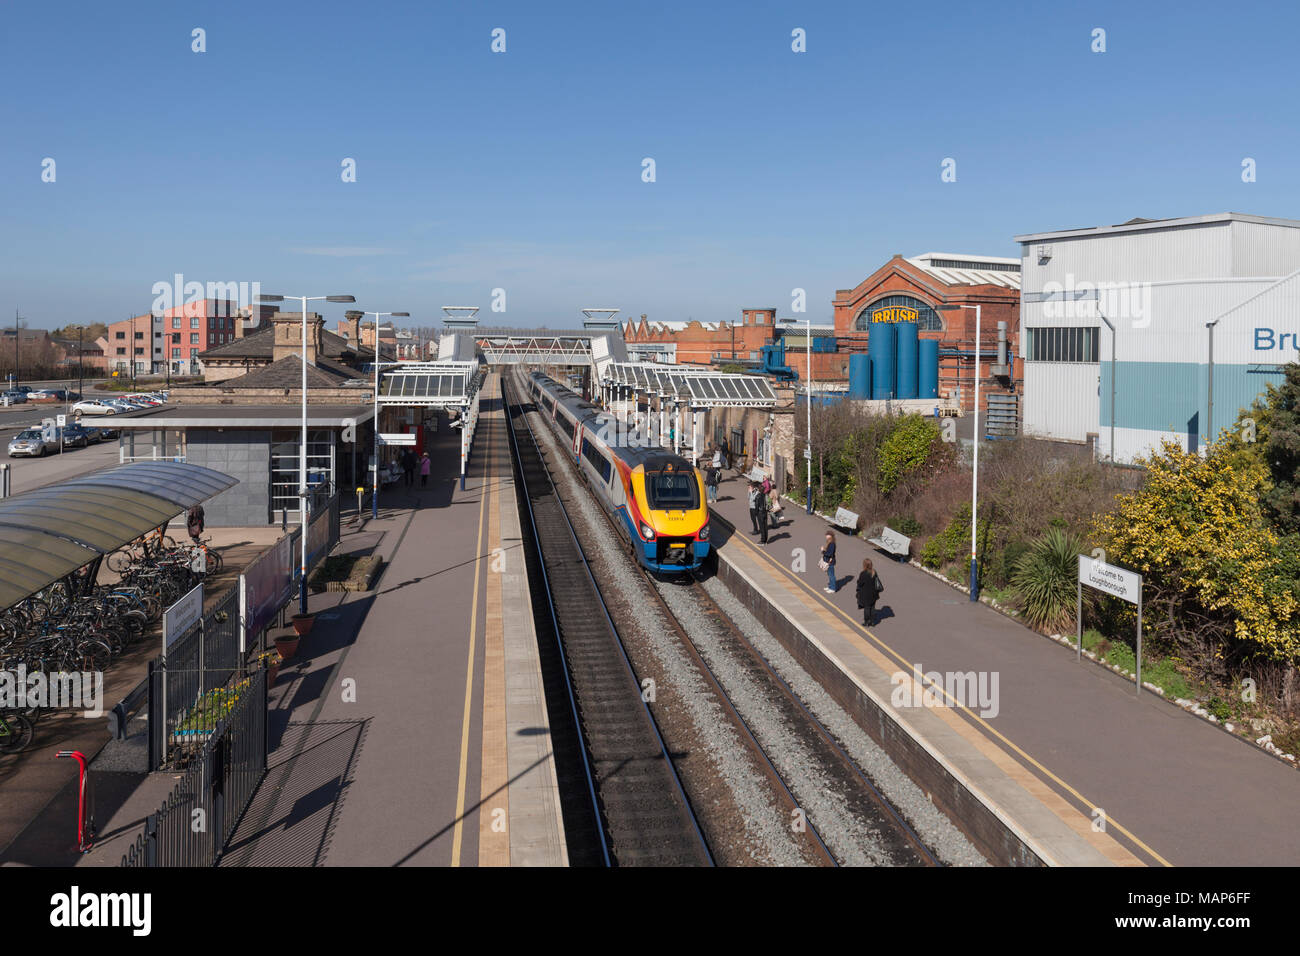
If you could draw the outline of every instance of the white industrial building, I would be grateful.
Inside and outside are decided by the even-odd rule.
[[[1175,439],[1186,449],[1202,448],[1272,383],[1281,382],[1281,364],[1297,360],[1300,347],[1300,221],[1227,213],[1199,217],[1156,220],[1137,219],[1118,225],[1022,235],[1020,353],[1025,362],[1023,432],[1028,435],[1078,442],[1095,441],[1100,457],[1126,462],[1150,451],[1163,438]]]

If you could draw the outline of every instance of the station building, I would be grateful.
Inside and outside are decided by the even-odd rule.
[[[1118,225],[1035,233],[1015,237],[1022,247],[1021,356],[1025,370],[1024,430],[1028,435],[1093,444],[1099,456],[1127,463],[1171,438],[1190,451],[1203,447],[1271,384],[1282,381],[1281,365],[1297,359],[1300,331],[1300,221],[1230,213],[1158,220],[1134,219]]]

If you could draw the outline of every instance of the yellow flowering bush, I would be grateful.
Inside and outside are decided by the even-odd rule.
[[[1143,574],[1152,613],[1147,618],[1151,629],[1183,644],[1190,638],[1208,650],[1208,644],[1231,638],[1244,644],[1241,650],[1287,661],[1300,659],[1300,604],[1276,535],[1269,529],[1259,504],[1270,486],[1268,473],[1260,464],[1216,442],[1205,456],[1185,451],[1174,441],[1165,441],[1157,452],[1138,462],[1148,470],[1145,483],[1137,491],[1117,497],[1117,509],[1094,518],[1093,531],[1106,548],[1108,560]]]

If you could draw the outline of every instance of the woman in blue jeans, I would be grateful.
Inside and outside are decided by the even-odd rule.
[[[835,562],[836,558],[836,545],[833,532],[827,531],[826,536],[826,541],[821,550],[821,561],[826,567],[829,584],[824,590],[828,593],[835,594],[837,589]]]

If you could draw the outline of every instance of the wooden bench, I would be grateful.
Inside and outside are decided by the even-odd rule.
[[[910,554],[910,538],[885,526],[879,537],[869,539],[869,543],[895,556],[900,562],[907,560]]]

